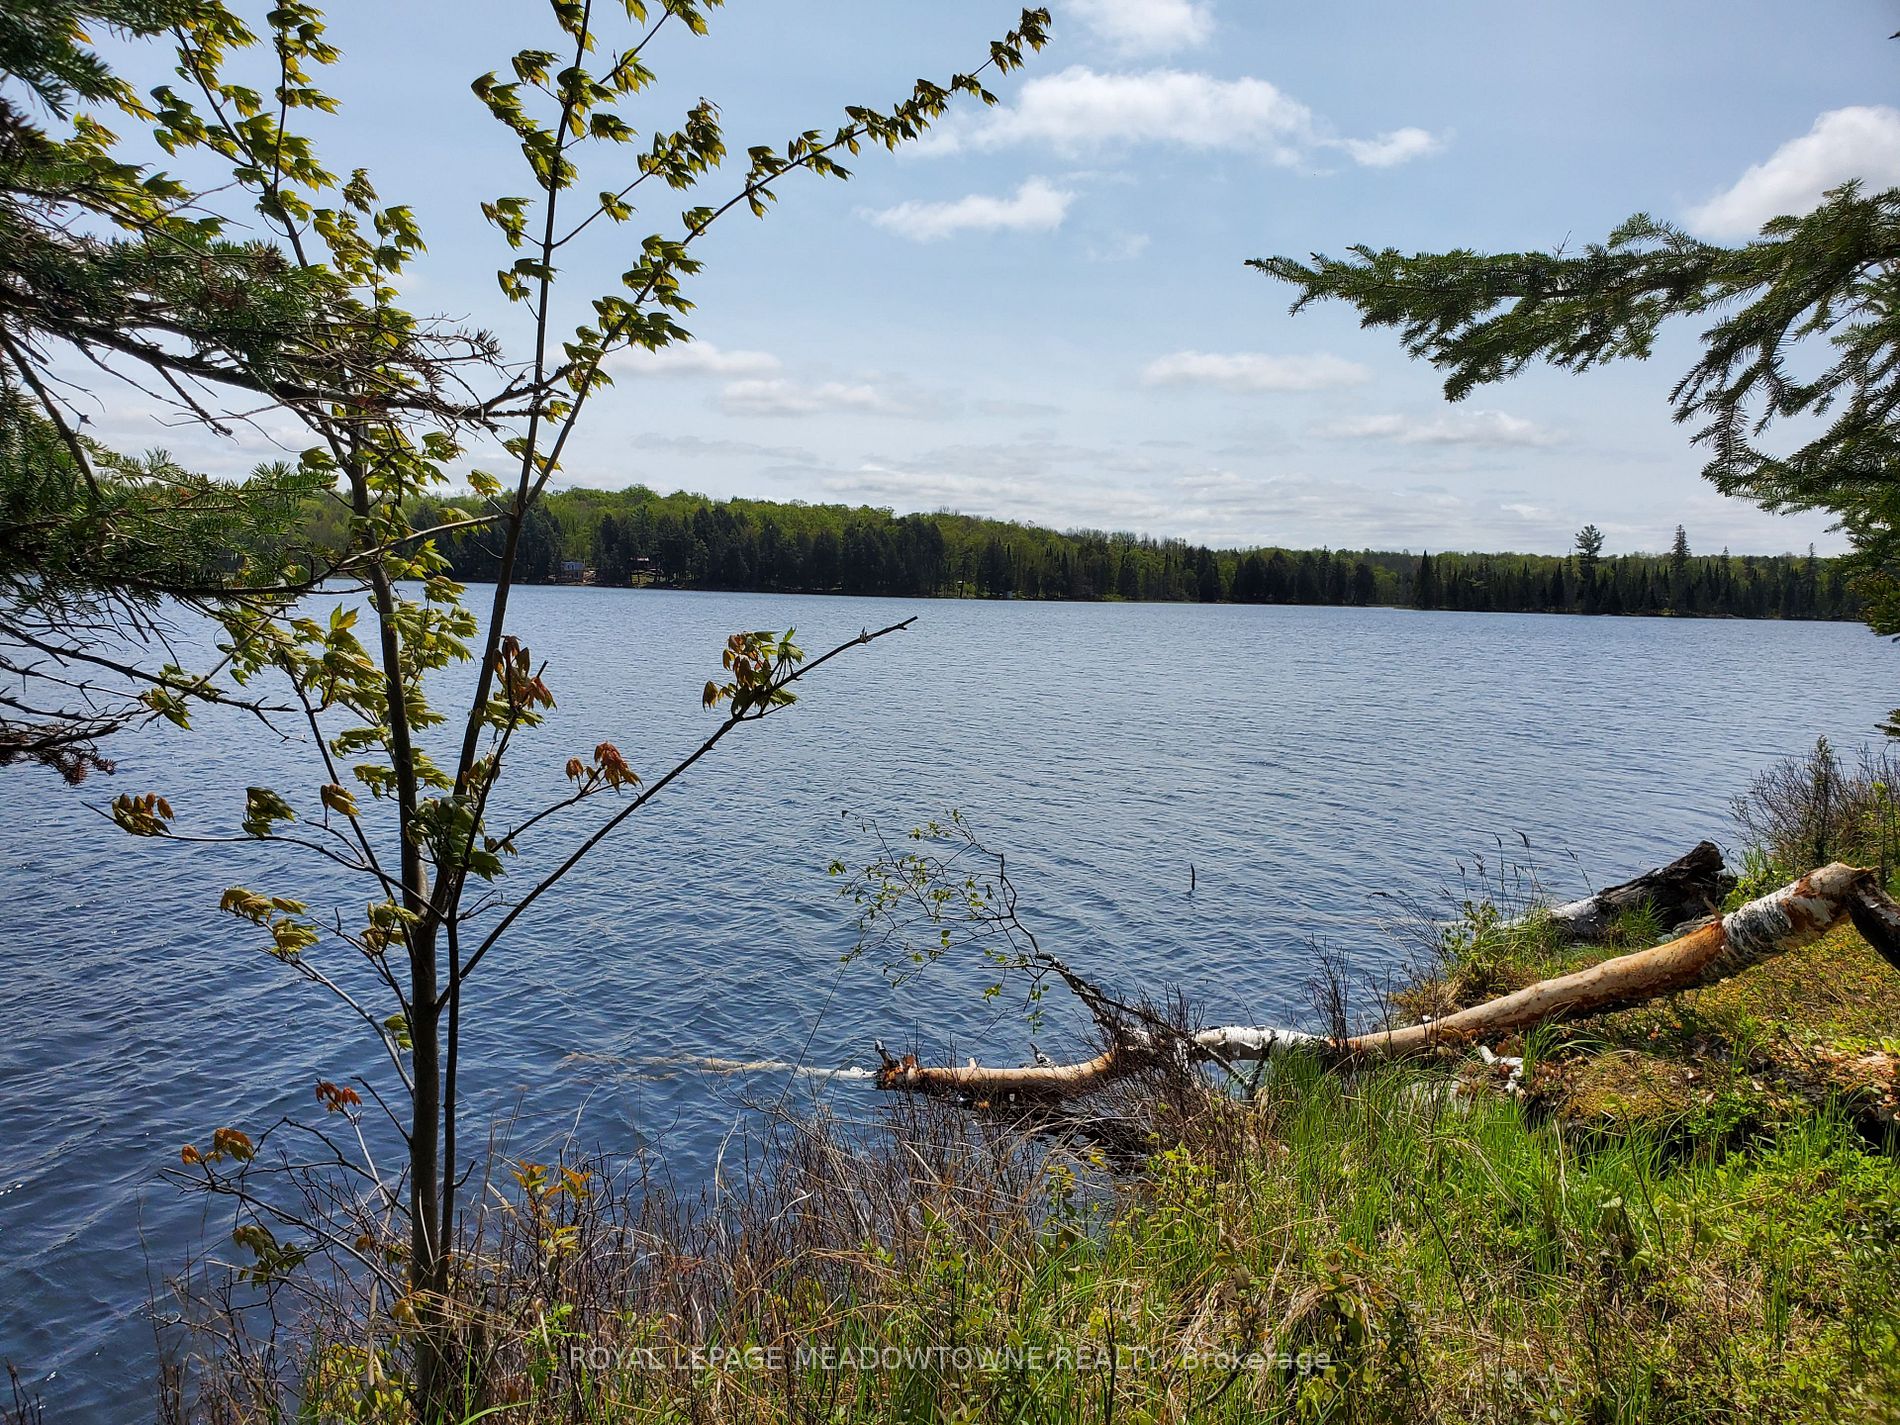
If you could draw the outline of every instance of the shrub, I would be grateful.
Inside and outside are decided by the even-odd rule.
[[[1754,778],[1745,792],[1731,800],[1732,813],[1758,861],[1745,860],[1745,881],[1773,885],[1831,860],[1845,860],[1877,868],[1884,884],[1890,880],[1900,857],[1900,755],[1889,745],[1860,748],[1853,769],[1846,768],[1826,737],[1821,737],[1806,755],[1782,760]]]

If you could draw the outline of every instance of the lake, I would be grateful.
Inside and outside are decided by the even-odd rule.
[[[559,709],[515,753],[529,794],[557,793],[565,758],[610,738],[643,775],[663,771],[714,725],[697,695],[730,631],[795,625],[807,652],[915,614],[912,630],[847,654],[813,677],[796,708],[745,729],[633,819],[503,944],[470,994],[466,1090],[481,1120],[521,1107],[515,1142],[531,1147],[565,1130],[610,1153],[657,1148],[682,1184],[698,1182],[751,1102],[822,1091],[848,1113],[868,1113],[875,1095],[862,1079],[708,1073],[701,1056],[833,1067],[871,1063],[870,1039],[1023,1061],[1028,1049],[1017,1007],[984,1002],[980,967],[951,964],[895,990],[869,964],[841,965],[853,931],[826,864],[870,856],[855,814],[899,828],[954,806],[1010,861],[1031,926],[1078,970],[1126,987],[1181,986],[1212,1020],[1302,1021],[1315,939],[1373,971],[1400,959],[1375,890],[1430,897],[1502,838],[1565,896],[1638,872],[1705,837],[1731,839],[1726,803],[1760,767],[1825,735],[1854,747],[1900,699],[1900,651],[1858,625],[1575,618],[1319,608],[882,600],[564,588],[520,590],[513,623],[548,666]],[[0,771],[0,1024],[0,1352],[42,1385],[52,1417],[146,1418],[153,1390],[150,1287],[218,1226],[158,1176],[185,1142],[307,1106],[315,1080],[375,1072],[380,1054],[356,1023],[257,949],[258,931],[216,911],[220,890],[237,883],[360,910],[366,896],[300,861],[128,839],[92,811],[120,791],[163,791],[186,823],[234,824],[248,783],[315,797],[305,749],[232,714],[118,743],[120,773],[72,791],[38,769]],[[523,849],[541,865],[591,821],[582,817]]]

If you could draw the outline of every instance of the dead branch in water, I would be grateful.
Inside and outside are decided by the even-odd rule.
[[[1604,961],[1424,1024],[1343,1038],[1265,1026],[1223,1026],[1191,1032],[1168,1029],[1148,1016],[1116,1022],[1100,1012],[1108,997],[1090,987],[1089,1003],[1108,1036],[1107,1048],[1091,1058],[1071,1063],[1040,1062],[1027,1067],[921,1065],[913,1054],[895,1058],[877,1044],[882,1063],[876,1082],[884,1090],[957,1096],[980,1104],[999,1100],[1072,1098],[1148,1065],[1173,1059],[1224,1063],[1265,1060],[1288,1046],[1304,1045],[1333,1060],[1416,1055],[1443,1047],[1475,1044],[1536,1027],[1620,1009],[1724,980],[1775,957],[1810,944],[1848,919],[1889,963],[1900,969],[1900,908],[1886,894],[1871,871],[1834,862],[1664,944]],[[1073,987],[1079,978],[1063,967],[1061,977]]]

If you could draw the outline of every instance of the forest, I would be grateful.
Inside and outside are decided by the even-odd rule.
[[[1861,616],[1847,560],[1815,555],[1696,554],[1680,526],[1663,554],[1603,555],[1601,533],[1587,525],[1570,555],[1281,548],[1222,549],[1122,532],[1062,530],[953,513],[895,515],[890,509],[669,494],[636,485],[617,491],[575,487],[552,493],[531,511],[522,530],[518,577],[530,583],[581,582],[713,590],[1081,600],[1178,601],[1408,607],[1449,610],[1840,620]],[[499,561],[496,543],[477,530],[444,537],[443,548],[457,580],[492,581]],[[343,537],[333,501],[311,506],[305,533],[321,548]],[[468,518],[467,502],[442,501],[417,510],[418,529]]]

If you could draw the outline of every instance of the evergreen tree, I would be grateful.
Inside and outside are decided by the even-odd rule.
[[[163,454],[116,451],[91,435],[55,369],[62,361],[109,370],[144,367],[146,394],[194,390],[174,403],[182,420],[212,420],[220,391],[236,391],[247,408],[293,391],[310,400],[365,362],[362,314],[342,281],[300,273],[271,245],[233,239],[181,181],[115,156],[113,135],[93,117],[72,117],[78,103],[150,119],[137,94],[109,68],[89,36],[108,29],[136,41],[181,25],[230,20],[220,5],[192,0],[29,0],[0,9],[0,585],[0,669],[12,686],[0,717],[0,766],[23,758],[54,767],[72,781],[109,764],[98,743],[127,723],[158,716],[185,723],[194,701],[238,701],[206,679],[137,656],[114,659],[86,646],[115,629],[134,650],[161,602],[213,615],[240,597],[259,607],[313,583],[318,573],[285,549],[304,498],[328,482],[284,464],[267,464],[239,484],[184,470]],[[430,358],[400,340],[378,358],[412,373]]]
[[[621,491],[569,489],[545,496],[545,518],[522,530],[525,575],[551,580],[567,561],[593,565],[601,583],[627,583],[636,572],[671,586],[919,596],[1014,593],[1021,598],[1115,598],[1349,605],[1411,602],[1418,584],[1419,556],[1380,551],[1215,550],[1145,537],[1047,529],[948,513],[897,516],[884,509],[666,495],[637,485]],[[1741,560],[1687,554],[1686,569],[1670,554],[1603,557],[1580,552],[1572,557],[1443,553],[1429,557],[1434,606],[1505,611],[1607,611],[1575,573],[1575,564],[1590,567],[1596,590],[1621,580],[1623,612],[1656,612],[1676,600],[1678,612],[1777,617],[1782,613],[1781,570],[1793,571],[1792,618],[1852,617],[1858,607],[1839,560],[1785,556]],[[464,581],[493,579],[500,546],[484,531],[470,528],[442,540],[453,574]],[[302,540],[321,546],[337,538],[326,504],[314,504]],[[1773,574],[1775,595],[1764,603],[1733,566]],[[456,517],[457,501],[418,504],[418,518],[437,526]]]
[[[1196,582],[1197,598],[1203,602],[1217,602],[1222,596],[1222,589],[1219,563],[1208,549],[1203,548],[1196,550],[1197,575]]]
[[[1689,579],[1691,552],[1684,527],[1678,523],[1675,529],[1669,560],[1668,605],[1671,609],[1680,609],[1691,606]]]
[[[1752,499],[1771,511],[1821,510],[1836,516],[1852,540],[1869,622],[1880,631],[1900,635],[1900,355],[1900,307],[1893,290],[1900,259],[1900,188],[1870,194],[1848,182],[1805,215],[1774,217],[1755,240],[1735,248],[1711,244],[1640,214],[1580,252],[1484,254],[1466,250],[1409,255],[1359,244],[1346,259],[1270,257],[1251,264],[1297,289],[1293,310],[1336,298],[1357,308],[1366,326],[1397,328],[1404,349],[1444,371],[1446,396],[1454,401],[1541,360],[1576,372],[1616,359],[1648,357],[1663,326],[1676,318],[1711,317],[1699,357],[1670,391],[1675,417],[1696,428],[1692,440],[1710,453],[1703,472],[1722,492]],[[1794,375],[1789,357],[1802,343],[1829,362],[1813,376]],[[1791,451],[1762,443],[1791,421],[1799,433]]]
[[[1233,582],[1232,597],[1237,603],[1261,603],[1267,600],[1267,565],[1257,552],[1250,552],[1241,559]]]
[[[1600,559],[1605,537],[1598,527],[1591,523],[1584,526],[1575,537],[1575,546],[1578,553],[1579,570],[1587,578],[1593,574]]]

